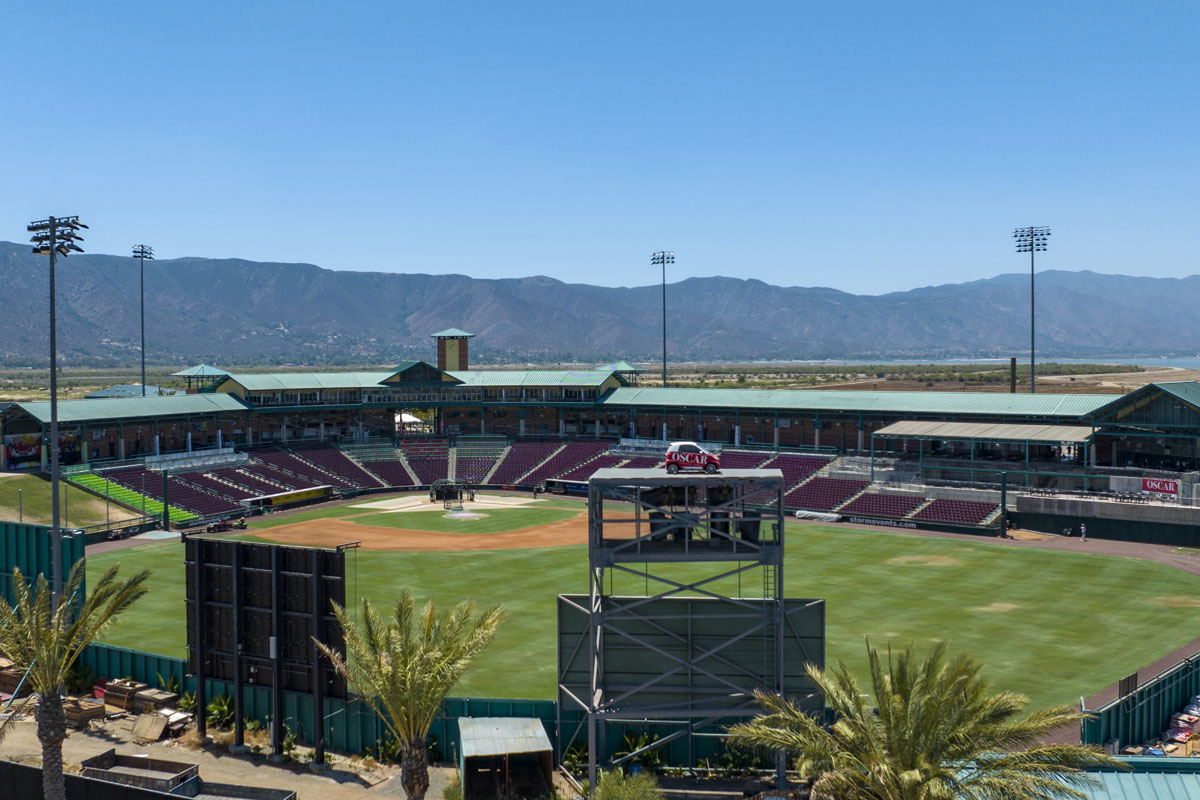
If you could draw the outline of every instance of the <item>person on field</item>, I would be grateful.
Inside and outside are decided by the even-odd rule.
[[[1085,542],[1087,541],[1086,524],[1082,522],[1080,525],[1081,541]]]

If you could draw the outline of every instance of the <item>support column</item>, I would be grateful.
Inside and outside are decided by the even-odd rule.
[[[186,433],[186,448],[189,453],[193,451],[192,433],[189,429]]]
[[[601,425],[600,421],[599,412],[597,412],[597,416],[595,422],[595,438],[600,438],[600,429]]]
[[[161,454],[160,445],[160,436],[156,431],[154,434],[154,453],[156,456]]]
[[[860,421],[858,429],[857,442],[857,449],[861,451],[863,449],[864,439],[864,434],[861,421]]]
[[[90,452],[90,446],[86,427],[81,427],[80,432],[81,460],[85,466],[89,462]]]
[[[814,421],[814,448],[820,448],[821,427],[819,421]]]
[[[46,471],[47,467],[47,455],[49,448],[49,441],[44,423],[41,427],[41,435],[40,439],[41,445],[39,449],[40,467],[41,471]]]
[[[522,413],[518,420],[518,436],[524,436],[526,431],[525,430],[526,422],[525,417]]]
[[[285,443],[288,441],[287,430],[287,419],[286,414],[281,416],[281,427],[280,431],[281,435],[281,441]]]

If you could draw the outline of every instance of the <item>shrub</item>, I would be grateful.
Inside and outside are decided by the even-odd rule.
[[[443,796],[444,800],[462,800],[462,788],[460,776],[456,773],[443,792]]]
[[[234,719],[234,710],[232,697],[228,695],[218,695],[207,705],[207,719],[208,723],[220,730],[227,730],[232,726]]]
[[[645,772],[635,775],[626,775],[619,771],[614,770],[601,774],[596,789],[591,795],[592,800],[663,800],[663,794],[653,776]]]

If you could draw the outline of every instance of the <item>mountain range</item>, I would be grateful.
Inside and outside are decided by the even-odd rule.
[[[413,358],[434,359],[431,333],[451,326],[474,332],[472,362],[653,360],[661,355],[661,286],[611,288],[540,277],[483,280],[466,276],[333,271],[313,265],[188,257],[146,263],[146,319],[148,362],[160,364],[383,364]],[[668,351],[672,359],[699,361],[790,359],[996,357],[1029,353],[1029,275],[1007,274],[987,279],[877,295],[859,295],[828,288],[770,285],[758,280],[727,277],[691,278],[668,286]],[[1038,357],[1192,354],[1200,351],[1200,276],[1168,279],[1099,274],[1087,271],[1038,272]],[[132,365],[139,359],[138,262],[127,257],[87,253],[58,260],[58,347],[65,364],[98,366]],[[0,365],[45,365],[47,346],[47,258],[31,254],[28,245],[0,242]]]

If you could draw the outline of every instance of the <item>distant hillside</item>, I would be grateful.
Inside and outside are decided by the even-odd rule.
[[[409,357],[433,358],[430,333],[452,325],[477,333],[471,349],[475,361],[506,359],[654,359],[661,349],[660,287],[611,288],[567,283],[544,277],[482,281],[465,276],[330,271],[313,265],[186,258],[146,263],[148,353],[153,363],[336,364],[398,361]],[[690,279],[669,286],[668,349],[673,358],[692,360],[1001,356],[1028,352],[1028,277],[1003,274],[992,279],[865,297],[825,288],[777,287],[759,281],[723,277]],[[1200,277],[1160,279],[1053,271],[1039,274],[1039,352],[1043,357],[1200,352],[1196,310],[1200,305]],[[138,331],[137,262],[127,257],[87,254],[59,261],[59,348],[68,364],[119,365],[137,361]],[[0,322],[0,365],[45,364],[47,344],[46,258],[33,256],[27,246],[0,242],[0,283],[5,303]]]

